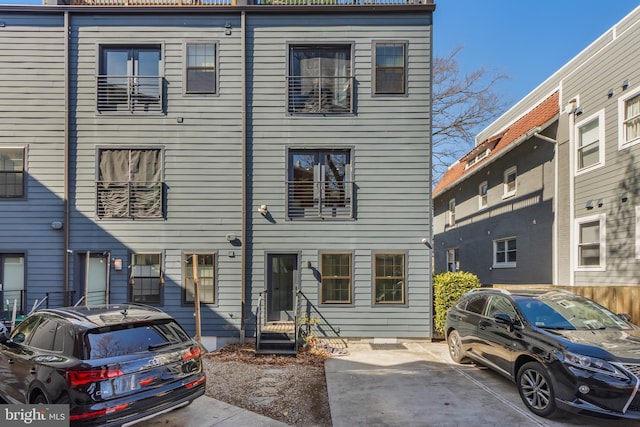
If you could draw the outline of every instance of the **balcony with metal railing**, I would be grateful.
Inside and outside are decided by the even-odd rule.
[[[163,218],[163,184],[160,182],[115,182],[99,181],[96,183],[97,205],[97,216],[100,218]]]
[[[320,181],[287,181],[288,195],[288,218],[293,219],[349,219],[353,218],[353,193],[354,183],[346,181],[342,182]]]
[[[143,112],[153,112],[158,113],[163,111],[163,78],[158,76],[139,76],[99,75],[97,78],[97,105],[96,107],[99,112],[106,112],[110,111],[138,113]]]
[[[288,84],[288,112],[295,114],[345,114],[353,113],[353,101],[354,76],[341,76],[337,77],[331,76],[312,77],[306,76],[287,76]]]
[[[433,5],[433,0],[58,0],[58,4],[68,4],[78,6],[161,6],[200,7],[205,6],[372,6],[387,5],[391,6],[408,5],[420,6]]]

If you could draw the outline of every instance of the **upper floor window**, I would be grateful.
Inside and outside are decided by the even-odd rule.
[[[100,149],[98,155],[98,179],[96,184],[97,206],[97,217],[102,218],[163,218],[164,200],[162,165],[162,151],[158,149]]]
[[[503,183],[503,198],[514,196],[516,194],[517,184],[517,167],[511,167],[504,172]]]
[[[352,301],[351,297],[352,281],[352,253],[323,253],[321,256],[321,303],[326,304],[350,304]]]
[[[185,73],[185,92],[191,94],[213,94],[217,93],[216,53],[217,49],[216,43],[210,42],[191,42],[186,44]]]
[[[466,165],[465,164],[465,169],[467,169],[486,157],[487,157],[488,153],[491,150],[487,149],[483,151],[482,151],[475,156],[468,159]]]
[[[293,113],[320,113],[324,114],[347,113],[353,113],[353,82],[351,56],[352,45],[290,45],[289,51],[288,100],[288,112]]]
[[[101,46],[100,55],[99,74],[97,78],[97,110],[101,112],[109,111],[146,112],[163,112],[163,80],[161,76],[161,47],[157,45],[147,45],[145,46]]]
[[[590,169],[598,165],[602,164],[602,157],[604,150],[604,112],[602,111],[580,123],[576,124],[577,132],[577,160],[576,164],[578,172]]]
[[[150,304],[162,304],[162,286],[164,282],[162,270],[162,254],[158,253],[137,253],[132,255],[131,268],[131,273],[129,283],[129,301]]]
[[[496,240],[494,242],[494,261],[493,266],[494,268],[507,267],[516,267],[517,256],[517,252],[516,237],[511,238]]]
[[[380,253],[374,255],[374,292],[376,304],[405,304],[406,300],[405,289],[406,285],[405,270],[405,254],[399,253]]]
[[[406,46],[406,42],[388,42],[378,41],[373,43],[374,47],[374,60],[375,64],[374,71],[374,93],[379,95],[398,94],[406,94]]]
[[[619,129],[619,149],[640,142],[640,89],[637,89],[623,98],[619,98],[618,105]]]
[[[349,219],[353,217],[351,167],[351,150],[328,150],[290,149],[288,154],[287,209],[289,219],[316,219],[320,218],[325,219],[333,218],[342,219]]]
[[[478,200],[479,210],[488,206],[488,184],[486,180],[479,185],[478,190]]]
[[[25,194],[25,149],[21,147],[17,148],[13,147],[0,147],[0,198],[15,199],[20,198],[24,198]]]
[[[577,270],[596,270],[603,271],[605,267],[605,253],[604,249],[605,245],[605,219],[604,215],[598,215],[578,219],[576,222],[576,230],[578,239],[577,258]]]
[[[188,253],[184,255],[184,279],[183,302],[192,305],[195,301],[195,288],[197,284],[199,303],[212,304],[216,304],[216,299],[215,284],[216,280],[214,263],[215,259],[215,255],[211,253]]]
[[[456,206],[455,199],[451,199],[450,201],[449,199],[448,210],[448,225],[451,226],[455,225],[456,217]]]

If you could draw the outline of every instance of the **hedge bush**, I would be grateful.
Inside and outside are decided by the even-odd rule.
[[[434,331],[440,335],[444,335],[444,331],[446,315],[448,309],[466,292],[481,286],[478,277],[471,273],[463,272],[446,272],[435,275],[433,283],[435,317],[434,315]]]

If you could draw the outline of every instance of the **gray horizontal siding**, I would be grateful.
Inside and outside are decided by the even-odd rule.
[[[59,288],[63,274],[63,232],[51,229],[50,222],[63,220],[64,109],[64,35],[61,16],[35,15],[15,13],[0,13],[0,20],[4,23],[0,36],[0,146],[23,146],[27,148],[27,156],[25,165],[27,186],[25,200],[0,200],[0,252],[20,252],[25,254],[27,294],[26,306],[30,309],[35,299],[42,300],[46,292]]]

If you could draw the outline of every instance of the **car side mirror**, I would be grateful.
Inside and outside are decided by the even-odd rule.
[[[618,313],[617,316],[623,320],[627,322],[631,323],[632,320],[630,315],[626,313]]]
[[[514,328],[514,323],[510,316],[506,314],[502,313],[499,313],[494,316],[494,320],[499,324],[505,325],[507,328],[508,332],[513,332]]]

